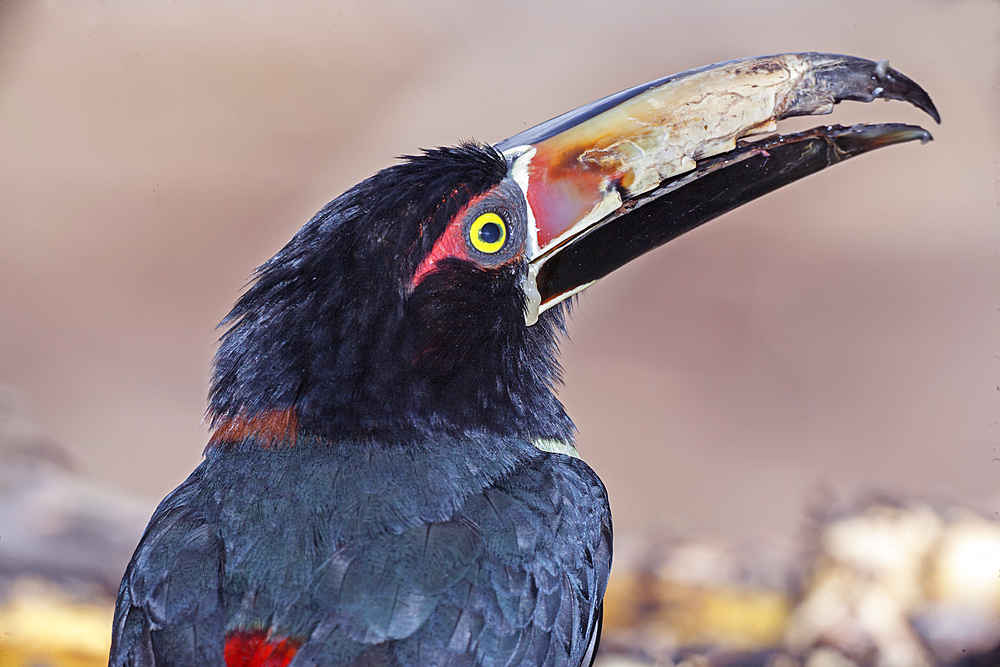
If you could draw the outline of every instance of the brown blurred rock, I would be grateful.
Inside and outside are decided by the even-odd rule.
[[[137,501],[79,476],[71,467],[67,453],[53,441],[39,434],[30,423],[14,392],[0,386],[0,584],[28,577],[47,580],[59,585],[63,591],[84,599],[114,599],[123,573],[152,509],[151,504]],[[0,586],[0,605],[7,599],[7,586]]]
[[[605,621],[601,660],[661,664],[702,664],[712,667],[927,667],[992,665],[1000,649],[1000,524],[959,506],[917,499],[902,501],[882,497],[849,503],[828,500],[815,508],[812,522],[804,527],[805,542],[794,554],[685,539],[639,547],[626,543],[625,561],[616,563],[605,600]]]

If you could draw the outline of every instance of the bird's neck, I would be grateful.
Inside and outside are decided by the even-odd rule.
[[[211,407],[213,447],[251,439],[267,446],[290,444],[305,436],[334,440],[412,441],[431,436],[485,432],[504,437],[572,442],[574,427],[553,391],[559,377],[554,348],[560,322],[545,319],[517,335],[498,336],[489,330],[438,337],[431,346],[423,338],[387,337],[355,328],[351,335],[330,329],[336,317],[315,318],[310,325],[291,326],[280,332],[267,331],[269,320],[252,315],[227,335],[217,356]]]
[[[424,449],[437,455],[443,454],[445,462],[460,449],[463,455],[478,461],[475,469],[483,471],[497,467],[497,474],[547,452],[580,458],[572,440],[561,438],[528,438],[479,432],[467,432],[458,436],[444,432],[424,435],[414,440],[404,442],[399,439],[383,440],[368,438],[332,441],[325,438],[318,438],[300,430],[296,411],[292,408],[262,412],[252,417],[239,417],[222,420],[215,429],[207,448],[209,453],[298,450],[315,455],[316,448],[341,450],[347,460],[353,457],[383,456],[403,448],[412,455],[414,449]]]

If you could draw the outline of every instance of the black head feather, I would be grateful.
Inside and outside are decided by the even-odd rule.
[[[412,275],[455,215],[474,197],[498,185],[507,176],[508,164],[489,146],[466,144],[428,151],[382,171],[330,202],[276,255],[257,270],[255,280],[221,324],[228,327],[216,356],[210,400],[212,423],[235,416],[249,416],[270,410],[295,408],[301,431],[333,439],[407,440],[415,434],[476,430],[527,437],[570,438],[574,427],[552,391],[560,376],[555,345],[564,325],[560,308],[549,310],[530,328],[524,321],[523,261],[490,270],[459,260],[446,260],[412,288]]]

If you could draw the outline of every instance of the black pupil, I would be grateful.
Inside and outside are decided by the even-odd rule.
[[[499,224],[493,222],[489,222],[480,227],[479,236],[482,241],[488,244],[495,244],[502,238],[502,230]]]

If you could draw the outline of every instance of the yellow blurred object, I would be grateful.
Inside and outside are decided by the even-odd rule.
[[[22,578],[14,584],[6,601],[0,609],[0,667],[104,667],[108,663],[113,605],[110,600],[99,602],[81,602],[71,598],[56,586],[36,579]]]
[[[605,598],[605,632],[608,636],[642,627],[645,633],[662,636],[677,646],[713,645],[732,650],[762,650],[779,645],[789,619],[792,601],[780,591],[740,587],[733,585],[712,587],[665,580],[652,574],[626,574],[612,576]]]

